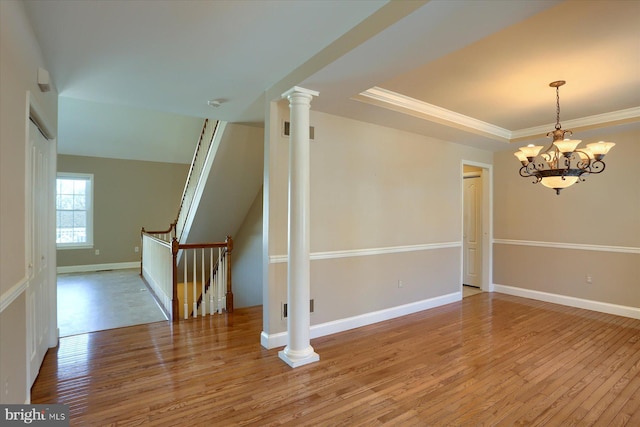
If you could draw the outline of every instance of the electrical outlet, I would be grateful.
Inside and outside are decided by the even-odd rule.
[[[137,253],[139,252],[139,247],[137,246],[134,247],[134,252]]]
[[[95,253],[96,257],[98,255],[100,255],[100,250],[99,249],[95,249]]]
[[[585,278],[586,285],[587,284],[591,284],[593,283],[593,279],[591,275],[587,275]]]
[[[398,280],[398,288],[402,288],[403,287],[403,283],[402,280]]]

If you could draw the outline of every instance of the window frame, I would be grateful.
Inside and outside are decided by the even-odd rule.
[[[57,249],[86,249],[93,248],[93,218],[94,214],[93,205],[94,193],[93,189],[94,185],[94,175],[89,173],[57,172],[56,179],[56,204],[56,245]],[[58,243],[58,215],[59,209],[57,208],[58,186],[58,179],[62,179],[83,180],[88,182],[85,191],[85,195],[86,229],[86,242],[80,242]]]

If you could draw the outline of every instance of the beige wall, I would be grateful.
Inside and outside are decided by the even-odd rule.
[[[494,157],[494,238],[499,242],[494,245],[494,283],[502,285],[631,307],[640,307],[640,195],[640,181],[635,173],[634,162],[640,155],[640,130],[608,133],[601,137],[617,144],[605,158],[607,166],[603,173],[587,177],[586,181],[564,190],[558,196],[551,190],[518,175],[519,163],[510,151],[496,153]],[[572,244],[583,245],[584,249],[567,248]],[[586,276],[591,276],[592,284],[587,283]],[[531,246],[532,242],[539,242],[538,246]]]
[[[262,230],[262,189],[256,196],[242,224],[234,237],[234,248],[232,254],[232,270],[234,301],[235,308],[262,305],[262,266],[261,262],[263,253]]]
[[[312,111],[310,124],[315,127],[315,140],[311,142],[311,232],[312,272],[311,295],[316,301],[312,324],[333,321],[460,291],[462,200],[462,160],[492,164],[492,153],[414,134]],[[270,334],[286,330],[286,320],[280,315],[281,305],[287,298],[286,262],[281,259],[287,254],[287,202],[288,138],[281,136],[281,122],[288,118],[288,104],[280,101],[271,110],[271,129],[265,157],[269,190],[265,192],[265,206],[268,218],[268,284],[265,294],[265,332]],[[375,255],[358,256],[362,250],[378,249]],[[415,245],[420,246],[398,254],[394,249]],[[447,243],[454,243],[455,247],[436,247]],[[403,288],[398,287],[398,280],[403,280]],[[322,260],[313,256],[323,254]],[[430,244],[436,248],[425,249]]]
[[[90,249],[66,249],[57,251],[58,266],[72,266],[131,262],[140,261],[140,254],[134,251],[135,246],[140,246],[140,231],[142,226],[149,230],[165,230],[175,220],[189,165],[65,155],[58,155],[58,172],[90,173],[94,174],[94,247]],[[96,248],[100,251],[100,255],[95,255]]]
[[[43,57],[21,2],[9,0],[1,0],[0,5],[0,305],[3,309],[0,314],[0,403],[24,403],[28,397],[26,356],[26,308],[24,288],[29,278],[27,273],[28,253],[26,198],[25,187],[26,143],[28,118],[27,91],[31,94],[32,100],[39,108],[42,118],[53,133],[57,134],[57,94],[54,87],[50,93],[40,93],[36,79],[38,67],[46,68]]]

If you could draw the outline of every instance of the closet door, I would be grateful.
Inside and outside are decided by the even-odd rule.
[[[49,344],[50,312],[50,292],[56,289],[51,282],[50,269],[55,268],[50,259],[50,248],[53,243],[53,231],[50,224],[50,210],[53,200],[53,187],[50,181],[52,174],[50,170],[53,163],[50,158],[50,142],[45,138],[37,127],[31,122],[29,128],[29,165],[28,170],[30,183],[28,187],[30,192],[30,242],[29,279],[26,291],[27,303],[27,343],[29,363],[29,387],[35,381]]]

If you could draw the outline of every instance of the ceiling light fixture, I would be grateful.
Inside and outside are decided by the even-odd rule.
[[[206,103],[211,107],[216,108],[221,106],[222,102],[221,100],[215,99],[214,100],[210,100]]]
[[[561,189],[569,187],[579,181],[584,181],[587,174],[597,174],[603,172],[606,164],[601,160],[616,143],[603,141],[588,144],[580,149],[576,149],[581,140],[565,139],[565,135],[572,136],[571,130],[561,130],[560,114],[559,87],[565,84],[565,80],[551,82],[548,86],[556,88],[556,122],[554,131],[547,133],[547,137],[553,137],[553,142],[543,153],[539,154],[543,146],[534,146],[532,143],[513,154],[523,163],[519,173],[523,177],[535,177],[534,184],[539,182],[546,187],[554,189],[559,196]]]

